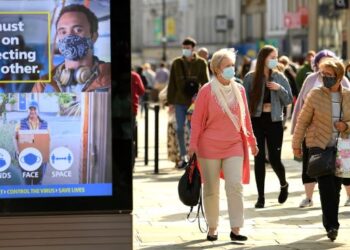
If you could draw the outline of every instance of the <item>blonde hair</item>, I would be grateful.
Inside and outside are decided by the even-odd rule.
[[[342,61],[336,58],[327,57],[322,60],[319,66],[320,69],[325,68],[323,67],[331,68],[334,72],[335,73],[337,82],[342,80],[342,77],[343,79],[345,73],[345,69],[343,64]]]
[[[235,64],[236,58],[236,54],[234,49],[231,49],[226,48],[218,50],[214,53],[211,59],[210,65],[210,69],[216,77],[216,73],[219,68],[220,70],[220,67],[221,63],[224,58],[228,58],[231,59]]]

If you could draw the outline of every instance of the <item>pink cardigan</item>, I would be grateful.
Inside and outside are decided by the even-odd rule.
[[[248,136],[245,136],[242,130],[238,132],[232,122],[216,102],[215,97],[212,93],[210,84],[205,84],[200,90],[197,97],[193,114],[191,120],[191,128],[190,149],[196,151],[199,157],[211,159],[222,159],[234,156],[243,156],[243,173],[242,182],[245,184],[249,183],[250,173],[248,147],[248,142],[251,147],[256,146],[256,140],[252,128],[244,87],[238,84],[243,100],[245,104],[246,116],[244,121],[248,132]],[[230,109],[231,111],[239,116],[240,111],[238,107]]]

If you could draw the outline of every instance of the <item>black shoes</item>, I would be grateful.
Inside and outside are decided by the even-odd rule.
[[[282,188],[281,186],[280,193],[278,198],[278,202],[282,204],[283,203],[287,200],[288,196],[288,189],[289,185],[287,182]]]
[[[207,240],[210,241],[216,241],[218,238],[218,234],[214,235],[209,235],[209,232],[207,235]]]
[[[263,197],[258,197],[258,199],[255,205],[255,208],[264,208],[265,202],[265,198]]]
[[[328,230],[327,233],[327,237],[332,241],[334,241],[336,238],[338,234],[338,230],[334,228],[332,228]]]
[[[232,241],[246,241],[248,238],[247,237],[243,235],[241,235],[237,234],[239,235],[234,234],[231,230],[230,237]]]

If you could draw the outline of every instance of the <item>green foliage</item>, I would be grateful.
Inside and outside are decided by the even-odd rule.
[[[66,106],[70,104],[73,100],[73,97],[74,95],[70,93],[58,93],[59,101],[60,106]]]
[[[16,124],[4,124],[0,126],[0,148],[2,148],[6,150],[13,156],[15,155],[14,138],[15,132],[15,128]]]

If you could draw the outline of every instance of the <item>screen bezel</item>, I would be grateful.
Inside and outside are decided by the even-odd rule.
[[[131,103],[130,104],[130,117],[119,117],[112,112],[111,130],[112,136],[112,178],[113,192],[112,196],[63,197],[47,198],[0,199],[0,215],[20,215],[31,214],[38,215],[43,214],[108,213],[131,213],[132,209],[132,189],[131,142],[131,138],[122,138],[118,132],[122,122],[132,122]],[[130,0],[124,1],[110,1],[111,39],[111,62],[112,81],[111,102],[121,96],[130,96],[131,89],[130,84],[131,57],[130,53]]]

